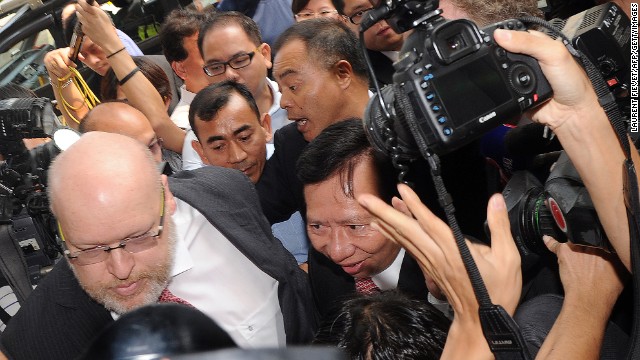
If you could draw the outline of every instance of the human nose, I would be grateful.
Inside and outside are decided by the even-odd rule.
[[[225,67],[225,77],[229,80],[237,81],[239,77],[239,75],[236,69],[234,69],[228,64],[226,64]]]
[[[231,142],[229,147],[229,151],[228,162],[231,163],[238,163],[243,161],[247,158],[247,154],[242,147],[234,142]]]
[[[134,255],[121,248],[118,249],[114,249],[109,252],[109,258],[107,259],[107,263],[109,272],[117,278],[121,280],[127,279],[130,275],[135,264],[134,258],[133,257]]]
[[[330,259],[335,263],[340,263],[354,254],[355,248],[351,242],[349,237],[346,233],[343,228],[331,228],[330,241],[327,247],[327,254]]]
[[[283,109],[287,110],[291,108],[293,106],[293,102],[290,97],[286,92],[281,92],[280,107]]]

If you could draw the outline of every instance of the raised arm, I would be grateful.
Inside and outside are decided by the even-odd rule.
[[[79,125],[79,121],[84,117],[89,110],[82,95],[70,78],[71,74],[70,68],[76,68],[77,65],[69,59],[70,48],[66,47],[53,50],[46,54],[44,58],[44,64],[51,80],[51,84],[58,107],[67,125],[77,130]],[[66,101],[67,106],[63,105]]]
[[[107,55],[111,55],[108,60],[116,76],[120,80],[122,89],[126,95],[130,104],[140,110],[148,119],[157,135],[163,139],[165,147],[181,154],[185,132],[172,122],[165,109],[161,96],[148,79],[139,72],[131,73],[137,68],[132,58],[126,51],[120,51],[124,46],[111,23],[110,19],[106,13],[100,9],[96,2],[89,6],[85,0],[79,0],[76,6],[79,21],[83,24],[83,32],[102,48]],[[123,79],[128,80],[122,84]]]

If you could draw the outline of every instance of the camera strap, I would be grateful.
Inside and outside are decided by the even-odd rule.
[[[422,155],[429,163],[431,170],[431,174],[438,196],[438,200],[446,215],[447,221],[452,231],[464,265],[471,282],[472,287],[479,305],[479,317],[483,333],[492,352],[498,360],[532,359],[518,326],[513,319],[502,306],[492,303],[481,275],[467,245],[463,234],[455,217],[455,210],[452,199],[445,186],[441,175],[440,158],[435,154],[429,153],[427,145],[419,134],[418,123],[408,97],[399,85],[394,84],[394,92],[401,109],[404,109],[405,124],[409,127],[415,139]]]

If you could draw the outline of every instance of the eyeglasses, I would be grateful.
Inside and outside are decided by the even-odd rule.
[[[297,14],[294,15],[296,19],[301,20],[305,20],[313,18],[320,16],[321,17],[327,17],[336,14],[338,14],[338,10],[322,10],[318,12],[301,12]]]
[[[160,220],[157,230],[154,232],[150,231],[141,235],[124,239],[116,246],[112,247],[105,245],[100,245],[87,249],[71,252],[65,248],[65,256],[73,263],[81,266],[99,263],[107,260],[110,252],[120,248],[130,253],[138,253],[149,249],[157,245],[157,239],[161,236],[163,229],[165,211],[164,202],[165,202],[164,189],[162,191],[162,198]],[[58,230],[61,240],[66,243],[59,221],[58,223]]]
[[[348,17],[351,23],[358,25],[360,24],[365,13],[373,9],[374,8],[370,8],[362,10],[361,10],[352,15]]]
[[[233,69],[240,69],[246,67],[251,64],[253,58],[262,45],[252,51],[248,53],[244,53],[238,54],[234,56],[226,62],[217,62],[204,65],[203,68],[204,71],[207,76],[212,77],[217,76],[223,74],[226,70],[226,66],[229,66]]]

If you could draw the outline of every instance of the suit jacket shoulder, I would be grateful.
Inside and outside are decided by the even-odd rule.
[[[59,359],[64,360],[76,358],[107,325],[113,322],[111,315],[104,307],[93,300],[80,286],[72,272],[66,260],[62,259],[55,265],[53,270],[43,279],[27,300],[24,305],[11,320],[1,336],[1,350],[11,359]]]
[[[311,293],[306,274],[298,267],[295,259],[272,234],[270,225],[261,211],[257,194],[253,185],[247,177],[237,170],[211,166],[206,166],[199,169],[179,173],[169,179],[169,184],[173,194],[196,209],[254,264],[264,272],[279,282],[279,299],[285,323],[285,327],[288,343],[304,343],[311,340],[317,325],[317,320],[312,304]]]

